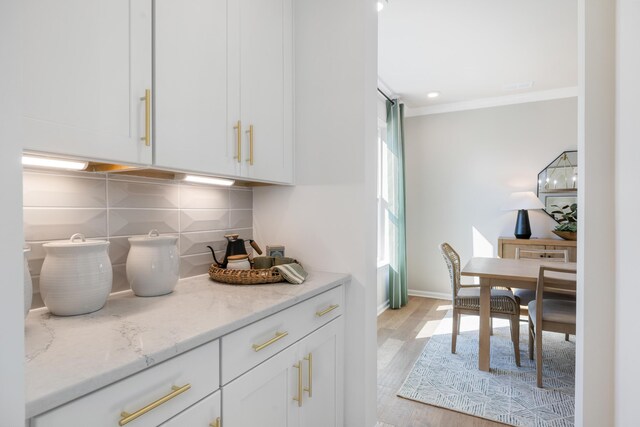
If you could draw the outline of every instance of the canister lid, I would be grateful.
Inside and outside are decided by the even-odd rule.
[[[128,239],[130,243],[150,243],[148,244],[176,243],[178,238],[177,236],[170,236],[166,235],[162,236],[159,233],[157,229],[152,229],[147,235],[130,237]]]
[[[61,248],[84,247],[91,247],[108,246],[110,242],[105,240],[92,240],[94,239],[87,240],[84,235],[80,233],[76,233],[68,240],[53,241],[43,244],[43,247],[48,248]]]

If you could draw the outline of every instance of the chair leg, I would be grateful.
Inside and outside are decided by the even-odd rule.
[[[462,314],[458,313],[457,318],[457,329],[456,331],[457,335],[460,335],[460,329],[461,319],[461,315]]]
[[[519,342],[520,333],[519,316],[515,315],[511,317],[511,332],[514,349],[515,358],[516,366],[521,367],[520,359],[520,355]]]
[[[537,383],[537,387],[542,388],[543,387],[542,378],[542,336],[543,336],[542,331],[536,331],[535,338],[536,365]]]
[[[569,334],[567,334],[569,333],[565,334],[565,341],[569,341]]]
[[[534,338],[533,323],[531,319],[529,317],[528,324],[529,340],[528,345],[528,349],[529,359],[532,360],[534,359],[533,355],[534,347]]]
[[[493,319],[494,318],[490,317],[490,335],[493,336]]]
[[[456,345],[457,337],[459,329],[459,314],[458,312],[454,310],[452,317],[453,322],[452,327],[451,349],[451,353],[455,353],[456,351]]]

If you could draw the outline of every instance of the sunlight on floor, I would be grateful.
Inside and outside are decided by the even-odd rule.
[[[450,305],[441,305],[436,308],[436,311],[447,311],[452,309],[453,308],[452,305],[448,304]]]
[[[452,319],[451,315],[448,315],[441,320],[437,320],[427,321],[426,323],[418,333],[415,339],[428,338],[435,335],[450,334],[452,329]],[[461,315],[460,332],[473,331],[478,331],[479,327],[479,316],[469,316]],[[493,319],[493,324],[494,328],[506,327],[510,326],[509,321],[505,319]]]

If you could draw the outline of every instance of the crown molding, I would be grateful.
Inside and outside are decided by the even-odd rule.
[[[559,99],[577,97],[578,93],[578,87],[567,87],[563,88],[543,91],[530,92],[504,96],[478,99],[473,100],[442,104],[438,104],[426,107],[412,108],[405,106],[405,117],[411,117],[436,114],[487,108],[525,103],[535,102]]]

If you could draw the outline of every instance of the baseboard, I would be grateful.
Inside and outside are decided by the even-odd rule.
[[[389,300],[386,300],[386,301],[378,306],[377,311],[377,316],[381,315],[382,313],[388,309],[390,305]]]
[[[439,299],[451,301],[451,293],[435,292],[409,289],[407,293],[411,296],[415,296]]]

